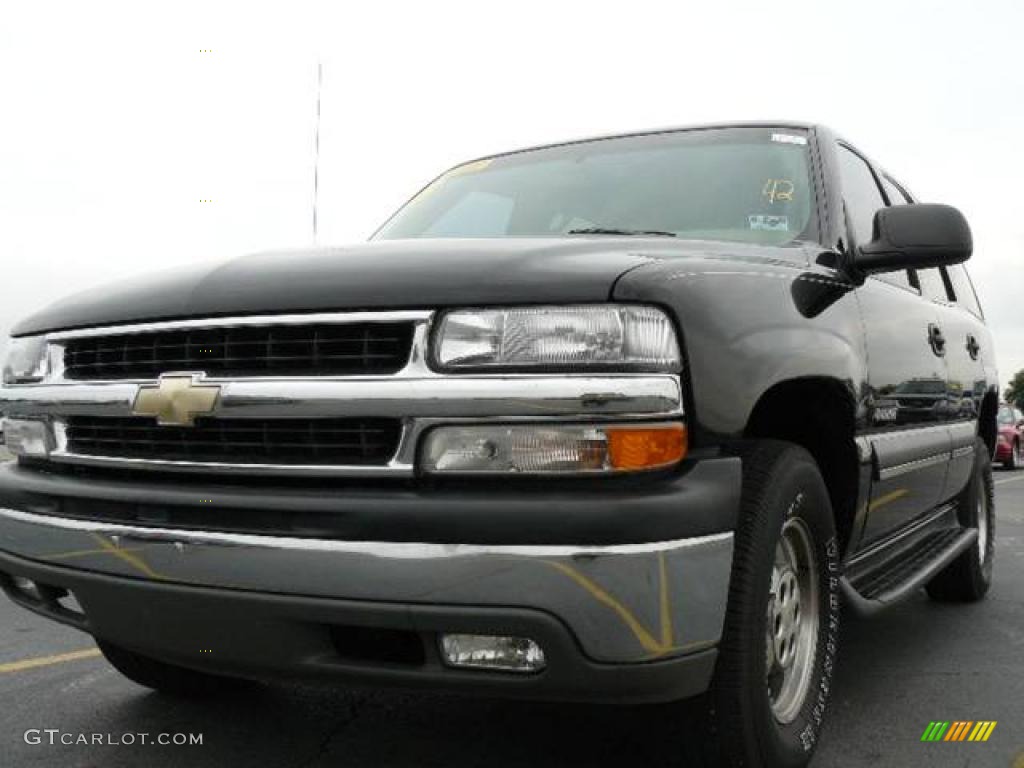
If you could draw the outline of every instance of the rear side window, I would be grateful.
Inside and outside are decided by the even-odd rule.
[[[983,318],[983,313],[965,267],[961,263],[947,268],[947,272],[955,295],[956,303],[965,309],[979,317]]]
[[[864,159],[843,145],[839,145],[838,150],[840,173],[844,200],[849,221],[856,244],[865,244],[871,241],[874,213],[886,205],[873,173]]]

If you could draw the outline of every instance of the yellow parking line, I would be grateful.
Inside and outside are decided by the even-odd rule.
[[[50,666],[73,661],[98,657],[102,654],[98,649],[92,648],[67,653],[0,664],[0,674],[17,672],[42,667]]]

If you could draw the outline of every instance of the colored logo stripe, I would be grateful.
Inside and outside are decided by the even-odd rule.
[[[921,742],[951,741],[955,742],[970,741],[988,741],[998,721],[930,721],[921,737]]]
[[[966,737],[970,727],[974,723],[969,721],[954,721],[944,740],[947,741],[961,741]]]
[[[970,735],[968,740],[973,741],[987,741],[994,729],[997,723],[996,721],[979,721]]]

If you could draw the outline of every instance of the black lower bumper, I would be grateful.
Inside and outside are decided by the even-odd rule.
[[[537,699],[624,702],[654,702],[681,699],[706,690],[717,658],[714,648],[646,663],[606,664],[588,659],[565,623],[541,610],[487,606],[415,604],[304,597],[175,584],[106,575],[36,562],[0,552],[0,585],[20,605],[131,650],[188,668],[243,677],[313,678],[367,686],[395,686]],[[442,632],[512,635],[532,638],[543,647],[548,667],[535,675],[450,669],[440,658],[438,639]],[[35,599],[15,587],[13,577],[29,578],[42,586],[43,600]],[[72,610],[56,599],[66,590],[73,594],[81,610]]]
[[[110,472],[52,464],[33,469],[12,463],[0,464],[0,506],[61,517],[188,530],[217,531],[326,539],[512,545],[636,544],[712,535],[735,529],[739,500],[741,469],[739,458],[714,455],[700,459],[688,458],[678,469],[641,476],[550,480],[524,478],[405,483],[355,483],[285,484],[280,478],[217,478],[150,472]]]

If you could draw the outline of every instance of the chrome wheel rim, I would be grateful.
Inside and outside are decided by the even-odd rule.
[[[816,658],[819,618],[818,568],[811,535],[805,523],[798,517],[787,519],[783,526],[776,547],[767,607],[766,646],[766,679],[770,705],[775,718],[781,723],[790,723],[798,716],[810,688]]]
[[[984,563],[986,559],[987,553],[989,534],[988,505],[986,495],[983,491],[979,491],[977,505],[977,542],[979,554],[979,562]]]

